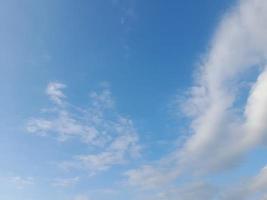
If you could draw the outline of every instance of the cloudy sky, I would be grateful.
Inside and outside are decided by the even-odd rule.
[[[173,0],[167,1],[115,0],[0,0],[0,132],[0,199],[7,200],[208,200],[267,200],[267,13],[267,0],[261,0]]]

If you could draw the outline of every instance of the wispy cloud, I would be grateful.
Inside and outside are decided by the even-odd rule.
[[[181,184],[177,185],[170,185],[166,187],[164,185],[148,193],[143,192],[135,199],[146,200],[204,200],[208,199],[229,200],[234,200],[238,199],[247,200],[255,199],[264,200],[266,199],[267,192],[267,169],[265,166],[258,174],[253,177],[245,178],[242,182],[238,183],[228,182],[227,186],[208,182],[209,181],[203,180],[195,180],[187,181]]]
[[[267,167],[265,167],[254,177],[250,178],[250,179],[245,181],[238,186],[233,187],[226,192],[225,191],[222,195],[222,199],[225,200],[243,199],[244,200],[254,199],[256,198],[260,200],[262,200],[266,199],[267,193]]]
[[[66,85],[63,84],[58,82],[52,82],[48,84],[46,91],[46,93],[50,98],[53,102],[59,105],[62,105],[63,101],[64,98],[66,97],[62,91],[62,89],[66,88]]]
[[[74,197],[73,200],[92,200],[86,195],[78,195]]]
[[[125,174],[128,178],[129,185],[141,187],[139,188],[144,189],[152,189],[156,188],[161,187],[166,184],[168,184],[176,178],[179,174],[179,172],[175,170],[171,170],[168,168],[161,168],[149,165],[145,165],[138,169],[128,170]]]
[[[66,97],[62,90],[67,86],[61,83],[49,83],[46,92],[52,101],[56,103],[54,109],[46,109],[46,112],[43,117],[38,117],[30,119],[27,124],[27,128],[28,132],[42,136],[53,135],[61,141],[63,142],[73,138],[78,138],[83,143],[87,144],[93,149],[91,153],[86,153],[82,155],[74,155],[72,161],[62,162],[62,166],[66,168],[80,168],[88,170],[93,173],[109,169],[111,166],[127,162],[130,158],[134,158],[139,155],[140,148],[138,138],[138,134],[133,124],[132,120],[127,117],[123,116],[116,111],[115,104],[112,97],[111,92],[107,86],[98,91],[90,92],[90,99],[88,108],[82,108],[65,101],[62,107],[63,101]]]
[[[111,167],[112,165],[117,164],[122,164],[126,162],[125,158],[127,154],[131,157],[135,158],[140,155],[139,154],[140,147],[137,145],[138,139],[138,137],[134,134],[134,135],[131,133],[136,133],[132,130],[132,126],[130,121],[125,121],[125,119],[121,119],[124,121],[122,126],[118,124],[118,128],[126,134],[118,137],[111,142],[104,152],[92,155],[81,155],[75,158],[84,166],[84,167],[92,170],[96,170],[100,171],[105,170]],[[128,124],[123,124],[126,123]]]
[[[12,176],[14,177],[8,177],[7,180],[8,182],[18,189],[24,189],[24,188],[29,186],[34,185],[35,181],[34,182],[34,178],[30,177]]]
[[[166,190],[162,190],[156,191],[152,196],[151,194],[140,198],[142,199],[155,200],[197,200],[216,199],[218,192],[217,188],[210,184],[203,181],[195,181],[183,185],[179,187],[171,187]]]
[[[129,31],[131,29],[131,25],[134,20],[136,20],[137,16],[136,9],[136,0],[128,0],[124,1],[118,0],[111,0],[112,4],[119,10],[121,14],[120,17],[121,17],[120,20],[121,25],[125,26],[125,31]]]
[[[122,29],[122,36],[121,38],[122,42],[122,46],[125,52],[125,55],[127,59],[130,55],[131,51],[131,46],[129,41],[130,39],[130,34],[134,28],[134,25],[138,18],[137,11],[136,6],[137,8],[137,1],[135,0],[112,0],[111,2],[118,12],[120,17],[119,19],[118,19],[121,25]]]
[[[79,177],[75,177],[73,178],[57,178],[52,181],[52,186],[57,187],[61,187],[66,188],[74,186],[80,181],[80,178]]]

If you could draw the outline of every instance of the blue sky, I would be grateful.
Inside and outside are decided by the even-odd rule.
[[[39,0],[0,0],[0,89],[1,93],[0,126],[0,199],[11,200],[47,200],[118,200],[127,198],[133,200],[199,200],[213,199],[217,200],[250,199],[264,200],[267,196],[266,144],[267,140],[267,105],[266,38],[267,4],[264,0],[226,0],[216,1],[208,0],[196,1],[190,0],[168,1],[112,0],[87,1]]]

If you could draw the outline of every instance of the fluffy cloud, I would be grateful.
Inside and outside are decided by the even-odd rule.
[[[138,143],[138,134],[133,124],[132,120],[118,113],[115,108],[115,103],[108,87],[103,87],[102,91],[95,91],[90,93],[89,106],[85,109],[74,105],[64,100],[67,96],[62,91],[66,86],[60,83],[49,83],[47,87],[46,92],[50,99],[55,103],[55,107],[51,109],[43,109],[46,111],[43,117],[36,117],[29,120],[26,128],[30,133],[42,136],[52,135],[63,142],[73,138],[78,138],[83,143],[90,145],[93,149],[93,153],[73,156],[73,160],[64,162],[60,165],[67,168],[83,168],[89,170],[93,173],[109,169],[112,165],[122,164],[126,162],[131,158],[136,158],[139,154],[140,147]]]

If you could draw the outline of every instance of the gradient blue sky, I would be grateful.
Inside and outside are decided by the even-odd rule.
[[[267,190],[266,149],[267,127],[261,124],[267,119],[265,110],[266,94],[265,70],[267,46],[266,32],[263,28],[267,23],[263,19],[267,19],[267,6],[265,0],[219,0],[177,0],[166,1],[116,0],[0,0],[0,119],[0,200],[126,200],[155,200],[254,199],[265,200]]]

